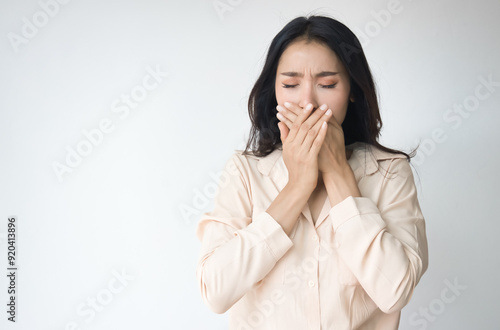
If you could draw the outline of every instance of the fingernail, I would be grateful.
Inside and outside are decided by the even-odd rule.
[[[328,109],[327,113],[326,111],[326,115],[330,115],[332,113],[331,109]]]
[[[281,105],[277,105],[276,107],[277,111],[282,111],[283,109]]]
[[[281,120],[284,118],[282,114],[281,116],[281,113],[277,113],[277,117]]]
[[[284,104],[288,109],[291,105],[292,104],[288,102],[284,102]]]
[[[324,111],[325,110],[327,109],[327,105],[325,104],[324,104],[319,108]]]
[[[306,107],[305,109],[308,111],[312,109],[313,106],[310,102]]]

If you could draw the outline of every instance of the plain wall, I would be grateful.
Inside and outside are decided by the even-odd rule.
[[[259,74],[271,40],[286,23],[297,16],[315,13],[330,15],[348,25],[361,39],[378,88],[383,124],[381,144],[408,152],[421,143],[413,162],[420,203],[426,221],[430,263],[411,300],[402,312],[400,329],[492,329],[500,323],[498,308],[500,261],[498,199],[500,156],[500,84],[499,1],[410,1],[211,1],[66,1],[0,1],[0,249],[2,272],[7,272],[7,223],[9,216],[17,216],[17,323],[7,322],[8,277],[0,276],[1,325],[6,329],[226,329],[228,314],[216,315],[203,304],[195,276],[200,244],[194,233],[199,215],[211,208],[215,183],[224,164],[235,150],[244,147],[250,126],[247,110],[248,95]],[[227,12],[216,11],[214,4],[226,4]]]

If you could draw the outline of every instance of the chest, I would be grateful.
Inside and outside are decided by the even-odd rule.
[[[323,188],[312,193],[307,203],[310,209],[312,218],[313,218],[313,223],[316,223],[317,218],[318,218],[325,203],[325,199],[328,198],[327,192],[325,188]]]

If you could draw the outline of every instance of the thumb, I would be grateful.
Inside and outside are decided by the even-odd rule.
[[[279,122],[278,125],[278,127],[280,131],[280,136],[282,143],[282,145],[285,141],[289,133],[289,130],[285,123]]]

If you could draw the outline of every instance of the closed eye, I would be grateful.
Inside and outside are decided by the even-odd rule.
[[[325,88],[334,88],[336,86],[336,82],[335,84],[327,85],[319,85]],[[291,85],[283,84],[283,86],[281,87],[286,88],[292,88],[298,85]]]

